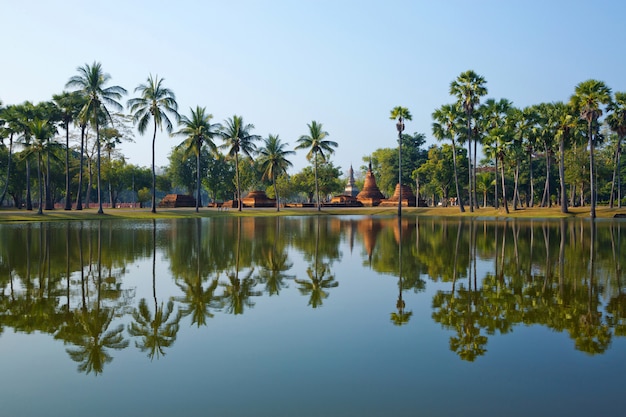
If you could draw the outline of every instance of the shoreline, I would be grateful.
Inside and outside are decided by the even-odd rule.
[[[62,209],[48,210],[41,215],[35,210],[31,211],[15,209],[0,209],[0,223],[94,220],[137,219],[194,218],[234,216],[253,217],[343,215],[397,216],[397,207],[361,207],[357,208],[347,207],[323,207],[320,212],[315,208],[283,208],[278,212],[273,208],[244,208],[240,213],[236,208],[227,210],[203,207],[197,214],[194,208],[165,208],[157,209],[157,213],[151,213],[150,208],[114,208],[106,209],[103,214],[97,214],[97,208],[67,211]],[[590,218],[588,207],[579,207],[569,208],[569,213],[561,213],[560,207],[544,208],[523,208],[516,210],[511,210],[508,215],[504,209],[480,208],[471,213],[467,207],[465,213],[461,213],[458,207],[402,207],[402,216],[447,217],[469,217],[496,220],[520,218],[536,219],[575,218]],[[596,219],[611,219],[617,214],[626,217],[626,208],[610,208],[601,206],[596,208]]]

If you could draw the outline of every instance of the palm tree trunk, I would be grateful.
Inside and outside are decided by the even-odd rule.
[[[10,180],[10,174],[12,158],[13,133],[11,133],[9,137],[9,148],[7,166],[6,181],[3,190],[2,194],[0,196],[0,207],[2,206],[4,199],[8,189],[8,185]]]
[[[317,158],[317,154],[316,152],[314,156],[315,160],[314,168],[315,184],[316,190],[317,210],[321,212],[320,199],[319,193],[318,178],[317,171],[318,163]]]
[[[591,206],[590,211],[590,217],[595,220],[596,216],[596,194],[594,176],[594,148],[592,126],[592,122],[593,121],[589,120],[588,125],[589,146],[590,162],[590,202]]]
[[[505,208],[506,213],[509,214],[509,210],[507,201],[506,196],[505,180],[504,169],[504,162],[501,158],[501,172],[502,190],[502,194],[503,204]]]
[[[151,212],[156,213],[156,185],[155,162],[155,142],[156,138],[157,124],[156,119],[153,118],[154,122],[154,131],[152,141],[152,185],[151,208]]]
[[[498,167],[498,159],[496,155],[495,162],[495,169],[494,194],[494,205],[495,209],[499,209],[498,188],[498,174],[499,176]]]
[[[518,158],[516,158],[516,164],[514,176],[514,186],[513,205],[513,209],[518,211],[519,191],[518,185],[519,181],[519,168],[520,164]]]
[[[33,209],[32,204],[31,189],[30,172],[30,162],[27,155],[26,164],[26,208],[27,210],[31,210]]]
[[[66,186],[65,201],[65,205],[64,210],[71,210],[71,204],[72,206],[71,199],[70,185],[69,152],[69,123],[66,126],[66,149],[65,155],[66,177]]]
[[[277,185],[276,182],[276,177],[274,172],[272,170],[272,181],[274,186],[274,190],[276,198],[276,211],[279,212],[280,210],[280,203]]]
[[[80,155],[79,178],[78,189],[76,201],[76,210],[82,210],[82,197],[83,175],[84,153],[84,148],[85,132],[86,126],[84,123],[81,127],[81,136]]]
[[[467,140],[468,140],[468,181],[469,179],[468,186],[468,197],[469,199],[468,204],[470,209],[470,213],[474,211],[473,207],[472,194],[472,164],[471,141],[471,130],[469,116],[470,118],[469,112],[467,116],[468,117],[467,126],[468,136]]]
[[[477,167],[477,142],[478,142],[475,138],[474,143],[474,150],[473,159],[475,162],[473,166],[472,180],[473,184],[473,199],[474,205],[476,209],[479,209],[479,206],[477,196],[476,178],[477,172],[476,173]]]
[[[99,136],[99,124],[97,120],[95,122],[96,129],[97,159],[97,190],[98,196],[97,194],[98,204],[98,214],[103,214],[102,202],[101,195],[101,146]],[[98,118],[96,113],[94,110],[94,118]]]
[[[529,207],[534,207],[534,179],[532,161],[532,151],[530,151],[528,161],[529,159],[529,171],[530,191],[530,199],[529,204],[528,202]]]
[[[50,153],[48,148],[46,151],[46,165],[45,188],[45,210],[51,210],[54,208],[52,203],[50,191]],[[50,140],[47,138],[48,146]]]
[[[621,152],[621,141],[622,137],[618,136],[617,144],[615,153],[614,162],[614,168],[612,178],[612,182],[610,196],[610,203],[609,201],[610,208],[614,208],[614,202],[615,186],[617,174],[619,163],[619,156]]]
[[[37,155],[38,159],[37,164],[38,186],[38,192],[39,194],[38,199],[39,201],[37,214],[43,214],[43,188],[42,183],[43,179],[42,177],[41,158],[41,154],[39,151]]]
[[[242,206],[240,184],[240,179],[239,170],[238,165],[239,167],[238,160],[238,153],[239,152],[235,153],[236,174],[236,179],[237,185],[236,183],[237,193],[237,199],[238,211],[242,211]]]
[[[568,208],[566,186],[565,182],[564,167],[565,163],[564,162],[565,140],[564,136],[565,134],[564,132],[560,139],[559,144],[559,151],[560,155],[559,166],[559,175],[561,194],[561,213],[568,213]]]
[[[455,142],[453,139],[452,143],[453,157],[453,165],[455,184],[456,188],[457,200],[459,204],[460,212],[465,212],[465,210],[460,193],[458,177],[457,171],[456,154]]]
[[[196,207],[195,211],[199,213],[199,206],[201,205],[200,198],[201,200],[200,181],[201,183],[200,176],[200,155],[201,145],[202,145],[200,141],[198,141],[197,152],[197,162],[196,166],[197,174],[197,190]]]

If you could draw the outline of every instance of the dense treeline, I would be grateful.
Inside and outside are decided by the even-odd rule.
[[[120,86],[109,86],[110,77],[98,63],[83,65],[67,83],[67,90],[42,103],[0,104],[0,206],[45,210],[61,207],[80,210],[93,204],[115,206],[122,204],[149,204],[153,209],[164,194],[174,192],[195,195],[198,208],[206,201],[237,200],[253,189],[264,189],[269,196],[284,201],[319,202],[342,191],[346,181],[340,168],[333,165],[330,157],[338,145],[316,120],[307,126],[308,132],[291,145],[271,133],[266,139],[254,133],[254,126],[237,114],[219,124],[202,106],[190,109],[189,115],[180,115],[174,92],[164,86],[164,79],[151,75],[133,91],[135,95],[126,102],[126,114],[121,99],[128,92]],[[510,208],[559,205],[564,213],[569,206],[589,205],[594,217],[596,203],[621,206],[624,202],[622,179],[625,169],[621,159],[621,142],[626,133],[626,92],[613,92],[601,80],[582,81],[563,102],[542,103],[517,109],[509,99],[487,98],[486,79],[472,71],[466,71],[450,83],[451,102],[433,110],[432,136],[443,143],[425,148],[426,136],[422,133],[404,134],[404,121],[411,121],[409,110],[400,106],[392,110],[392,119],[401,115],[400,148],[381,148],[362,158],[365,163],[357,172],[357,185],[362,185],[365,171],[371,165],[382,193],[391,196],[400,176],[429,205],[457,204],[461,211],[478,209],[481,205]],[[134,126],[141,135],[151,135],[153,163],[150,169],[130,164],[119,150],[121,142],[134,140]],[[182,140],[171,150],[168,167],[154,167],[154,150],[157,132],[161,129]],[[311,166],[291,175],[289,156],[296,150],[306,150]]]

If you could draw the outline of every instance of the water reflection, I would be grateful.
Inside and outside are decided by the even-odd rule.
[[[7,328],[22,333],[47,333],[63,343],[71,360],[77,362],[79,372],[101,374],[116,352],[133,346],[152,360],[161,358],[174,347],[184,318],[198,329],[222,314],[252,315],[258,301],[294,296],[289,287],[314,310],[345,301],[340,296],[344,280],[356,279],[367,270],[397,279],[397,297],[390,323],[411,331],[416,305],[406,306],[406,296],[428,290],[428,282],[432,283],[431,318],[449,333],[449,348],[463,360],[473,361],[487,353],[490,338],[509,333],[517,326],[539,325],[570,336],[573,348],[591,355],[608,351],[614,338],[626,335],[626,298],[622,262],[626,255],[620,239],[625,224],[611,221],[564,220],[548,221],[496,221],[469,219],[338,217],[197,219],[132,223],[109,221],[2,225],[0,236],[0,336]],[[151,295],[137,297],[137,281],[127,278],[139,264],[150,264],[138,273],[151,281]],[[345,257],[346,247],[360,259],[348,277],[336,276],[335,271]]]

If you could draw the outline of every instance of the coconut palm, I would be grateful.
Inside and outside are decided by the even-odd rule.
[[[99,62],[95,62],[91,65],[87,64],[77,68],[79,75],[74,76],[66,83],[66,87],[75,87],[86,98],[86,102],[83,107],[79,117],[87,118],[91,117],[91,123],[95,126],[97,150],[97,188],[98,196],[99,214],[103,214],[101,195],[101,172],[100,168],[101,156],[101,152],[99,132],[99,113],[102,112],[107,119],[111,119],[107,105],[113,108],[121,110],[123,107],[117,100],[121,99],[122,95],[126,94],[126,90],[119,86],[114,86],[104,87],[111,78],[108,73],[103,72],[102,66]]]
[[[130,99],[127,103],[129,110],[133,117],[133,121],[137,124],[138,131],[142,134],[144,134],[151,120],[153,121],[152,156],[152,213],[156,213],[156,184],[155,161],[155,144],[157,128],[162,130],[164,123],[167,133],[171,133],[173,128],[172,122],[168,116],[168,114],[178,120],[177,104],[174,92],[163,86],[164,79],[156,76],[149,75],[145,84],[141,84],[133,90],[140,93],[140,97]]]
[[[604,82],[592,79],[582,82],[577,85],[575,89],[575,93],[571,96],[570,102],[581,118],[587,122],[587,129],[590,163],[590,215],[592,219],[596,217],[596,199],[594,159],[594,133],[597,129],[597,122],[599,118],[603,113],[601,106],[611,103],[611,90]]]
[[[69,132],[70,124],[76,120],[81,109],[84,104],[79,92],[68,93],[70,92],[65,92],[53,96],[53,100],[60,112],[61,126],[65,131],[66,135],[65,152],[66,185],[65,206],[64,210],[71,210],[72,205],[70,187],[69,151]]]
[[[264,140],[265,145],[259,152],[260,155],[259,162],[263,171],[263,179],[271,179],[273,185],[276,198],[276,208],[279,212],[280,202],[276,181],[276,177],[282,173],[286,173],[286,170],[293,165],[286,157],[291,154],[295,154],[295,152],[284,148],[289,145],[286,143],[282,143],[278,136],[270,134],[268,138]]]
[[[473,176],[471,151],[472,133],[472,125],[473,115],[476,107],[480,102],[480,97],[485,96],[488,92],[485,86],[486,82],[485,78],[479,75],[472,70],[468,70],[460,74],[450,85],[450,94],[457,97],[457,103],[464,111],[466,115],[468,150],[469,184],[468,184],[470,212],[476,205],[472,198],[473,186]]]
[[[192,107],[190,117],[182,116],[178,123],[184,127],[174,134],[188,137],[184,141],[180,146],[185,146],[187,154],[193,152],[196,156],[197,191],[196,206],[197,213],[201,204],[201,177],[200,173],[201,155],[201,150],[204,145],[208,146],[213,154],[217,153],[217,147],[213,139],[219,132],[221,125],[217,123],[211,123],[212,115],[207,113],[204,107],[197,106],[195,110]]]
[[[20,117],[18,109],[14,104],[1,109],[0,114],[0,120],[3,121],[0,136],[3,140],[8,137],[9,141],[8,152],[7,165],[6,180],[1,194],[0,195],[0,205],[1,207],[7,192],[11,171],[14,139],[15,135],[21,133],[20,124]]]
[[[610,207],[613,208],[614,203],[616,178],[618,186],[617,189],[618,199],[617,197],[618,207],[621,207],[621,186],[620,169],[619,171],[622,148],[621,147],[622,141],[626,135],[626,92],[616,92],[614,96],[614,100],[608,105],[607,110],[610,112],[607,117],[607,122],[611,130],[617,134],[617,140],[612,181],[610,200]]]
[[[317,205],[317,210],[320,211],[321,209],[319,192],[318,173],[318,156],[322,163],[326,161],[328,156],[333,153],[333,149],[339,145],[336,142],[324,139],[329,135],[328,132],[324,131],[322,124],[312,120],[311,124],[307,124],[309,131],[309,135],[303,135],[297,140],[298,144],[295,149],[308,149],[307,158],[309,160],[313,160],[314,166],[314,171]]]
[[[466,212],[461,198],[457,171],[456,154],[456,139],[459,129],[459,114],[457,106],[450,104],[447,105],[443,105],[432,114],[433,121],[432,128],[433,136],[440,141],[447,139],[451,140],[452,146],[454,177],[455,182],[457,199],[459,206],[461,212]]]
[[[261,139],[259,135],[254,135],[250,132],[254,129],[254,124],[245,124],[241,116],[234,115],[225,121],[225,125],[219,133],[225,143],[220,147],[228,149],[228,156],[235,159],[237,199],[238,211],[242,210],[240,182],[239,163],[239,153],[241,152],[245,155],[251,158],[256,151],[256,146],[254,142]]]
[[[38,214],[43,214],[43,194],[44,196],[43,185],[44,180],[42,177],[43,172],[42,161],[42,154],[48,147],[50,143],[48,140],[56,133],[54,129],[47,120],[42,120],[36,119],[28,123],[29,130],[34,140],[27,149],[27,157],[31,154],[36,154],[37,158],[38,186],[38,197],[39,199]]]

